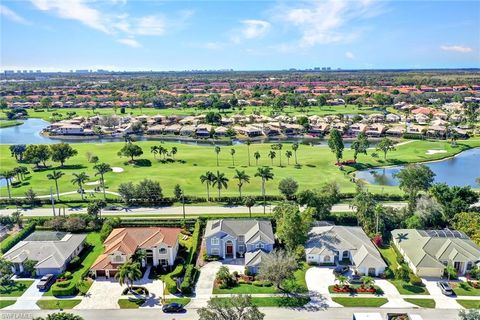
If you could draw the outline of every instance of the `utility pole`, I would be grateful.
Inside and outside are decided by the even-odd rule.
[[[55,218],[55,210],[54,199],[52,190],[52,186],[50,189],[50,192],[51,203],[52,207],[53,215]]]
[[[186,217],[185,208],[185,204],[184,191],[182,191],[182,200],[183,214],[183,218],[185,222]]]

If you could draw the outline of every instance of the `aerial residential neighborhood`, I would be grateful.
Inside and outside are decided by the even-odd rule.
[[[0,10],[0,319],[50,320],[480,320],[480,1],[463,0],[428,1],[340,0],[264,1],[2,0]]]

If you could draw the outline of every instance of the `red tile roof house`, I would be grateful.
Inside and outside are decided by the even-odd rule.
[[[99,256],[90,269],[91,273],[97,277],[113,277],[117,272],[121,265],[131,258],[134,253],[141,249],[145,251],[146,258],[141,265],[149,264],[156,266],[173,267],[176,258],[179,246],[179,237],[181,229],[177,228],[151,227],[136,227],[134,228],[118,228],[113,230],[104,242],[105,252]]]

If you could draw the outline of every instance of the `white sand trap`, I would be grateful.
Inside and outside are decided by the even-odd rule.
[[[124,171],[124,169],[120,167],[112,167],[112,171],[116,173],[120,173]]]
[[[442,153],[447,153],[447,150],[429,150],[425,153],[428,155],[430,155]]]
[[[86,183],[84,184],[86,185],[100,185],[100,180],[95,181]]]

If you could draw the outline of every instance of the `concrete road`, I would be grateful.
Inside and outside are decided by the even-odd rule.
[[[121,215],[126,216],[131,215],[137,217],[141,216],[158,215],[172,216],[183,215],[183,208],[180,206],[176,207],[148,207],[128,208],[125,210],[114,211],[108,210],[102,210],[102,216],[117,215]],[[249,213],[249,209],[244,206],[186,206],[185,211],[187,215],[218,214],[228,214]],[[51,208],[37,208],[33,209],[22,209],[22,213],[25,217],[48,216],[53,216],[53,212]],[[348,204],[337,204],[332,207],[332,212],[352,212],[355,210]],[[64,210],[66,215],[71,214],[86,213],[86,208],[76,208],[74,209],[68,208]],[[398,202],[400,203],[385,203],[385,206],[388,206],[398,208],[404,207],[407,203]],[[263,206],[255,206],[251,208],[252,213],[258,214],[263,213]],[[14,209],[0,209],[0,215],[9,215],[16,210]],[[269,213],[273,210],[274,206],[266,206],[266,212]],[[57,207],[57,214],[59,209]]]
[[[425,320],[436,320],[440,319],[447,320],[458,320],[458,310],[415,309],[383,309],[361,308],[332,308],[325,310],[306,309],[264,308],[259,309],[266,314],[265,320],[351,320],[354,312],[366,313],[367,312],[378,312],[386,318],[386,312],[406,312],[419,315]],[[163,319],[168,320],[199,320],[196,310],[189,309],[185,314],[164,315],[161,311],[152,309],[124,309],[122,310],[78,310],[68,311],[80,315],[86,320],[130,320],[134,319],[151,320]],[[8,311],[0,310],[0,319],[16,319],[29,320],[39,316],[44,316],[55,311]]]

